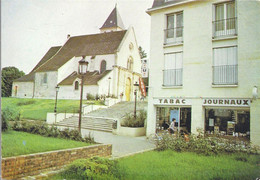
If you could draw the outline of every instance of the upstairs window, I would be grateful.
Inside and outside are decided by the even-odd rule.
[[[75,81],[74,88],[74,90],[78,90],[79,88],[79,82],[77,81]]]
[[[237,52],[237,48],[235,45],[234,47],[230,47],[218,48],[213,49],[213,85],[234,85],[238,84],[238,69]]]
[[[214,6],[213,23],[213,35],[214,39],[216,37],[226,36],[235,35],[237,34],[237,24],[236,11],[235,4],[234,0],[229,2],[217,4]]]
[[[105,60],[102,60],[100,68],[100,73],[104,73],[102,72],[106,71],[106,64],[107,64]]]
[[[180,12],[178,13],[167,15],[167,26],[165,30],[165,44],[174,43],[179,43],[183,42],[183,12]]]
[[[181,52],[177,52],[179,53],[175,53],[165,54],[164,58],[165,58],[164,68],[163,73],[163,86],[182,86],[183,82],[183,61],[182,63],[183,57],[183,53]]]

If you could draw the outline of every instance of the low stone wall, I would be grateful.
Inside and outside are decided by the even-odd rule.
[[[67,164],[68,164],[77,159],[87,158],[95,156],[108,157],[112,156],[112,145],[111,144],[107,145],[96,145],[84,147],[69,149],[54,151],[47,152],[34,154],[17,156],[13,157],[3,158],[2,161],[2,179],[15,179],[20,178],[26,176],[30,176],[35,175],[47,170],[54,170],[62,167]]]

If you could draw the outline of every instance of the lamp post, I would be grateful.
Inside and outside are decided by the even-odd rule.
[[[60,86],[59,88],[58,84],[55,88],[56,90],[56,95],[55,102],[54,113],[58,112],[57,111],[57,99]]]
[[[134,91],[135,99],[134,112],[134,117],[136,120],[136,108],[137,94],[137,88],[139,85],[136,81],[134,85],[135,89]]]
[[[83,93],[84,77],[85,73],[86,75],[88,64],[89,64],[85,59],[85,57],[82,57],[84,58],[80,60],[79,63],[78,74],[81,75],[81,86],[80,101],[79,117],[79,125],[78,130],[81,135],[81,128],[82,112],[82,103]]]
[[[110,85],[111,77],[108,78],[109,83],[108,88],[108,97],[110,97]]]

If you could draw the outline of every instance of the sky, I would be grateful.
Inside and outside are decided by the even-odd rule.
[[[10,66],[14,66],[28,74],[51,47],[64,45],[68,34],[74,36],[100,33],[99,29],[112,11],[117,3],[118,10],[124,24],[125,28],[133,26],[135,30],[138,45],[142,47],[149,56],[150,32],[150,17],[145,11],[152,6],[153,0],[1,0],[1,68]]]

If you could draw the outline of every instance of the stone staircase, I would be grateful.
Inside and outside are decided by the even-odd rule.
[[[116,120],[120,119],[127,113],[133,113],[134,109],[134,102],[121,102],[119,103],[114,105],[108,108],[104,109],[100,109],[93,111],[82,117],[82,122],[81,127],[84,129],[88,129],[107,132],[112,132],[112,125],[114,120]],[[79,118],[78,116],[75,116],[68,118],[56,124],[57,126],[74,127],[78,127]],[[137,111],[142,110],[142,109],[147,110],[147,102],[137,102]]]
[[[112,127],[113,119],[108,119],[93,117],[89,117],[90,116],[86,117],[82,117],[82,121],[81,126],[83,129],[88,129],[101,131],[108,132],[112,132]],[[57,126],[74,127],[78,127],[79,119],[79,117],[77,116],[73,116],[73,117],[65,119],[65,120],[56,124]]]

